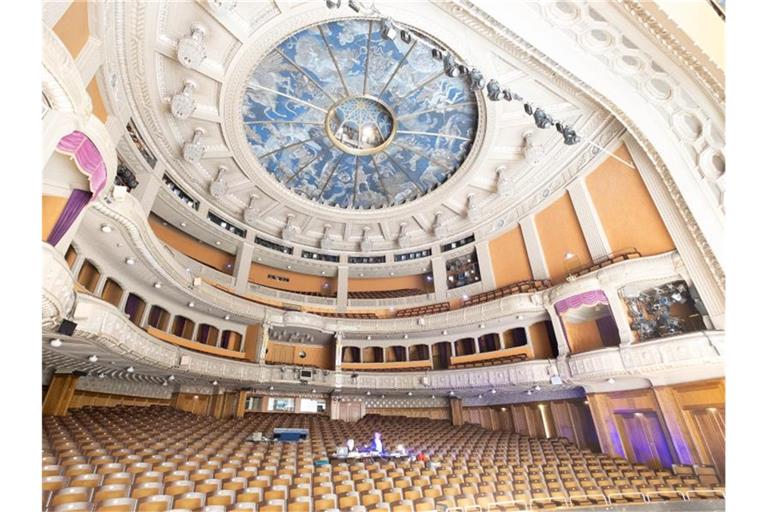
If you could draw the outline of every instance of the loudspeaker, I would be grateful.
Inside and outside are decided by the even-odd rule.
[[[694,306],[698,313],[704,316],[708,316],[708,313],[704,304],[695,286],[691,285],[689,288],[689,295],[693,302]]]
[[[76,323],[66,319],[61,322],[58,328],[57,332],[68,336],[72,336],[77,326]]]

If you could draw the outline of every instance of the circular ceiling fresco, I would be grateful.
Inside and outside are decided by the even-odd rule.
[[[379,21],[348,19],[307,28],[284,40],[255,67],[248,80],[242,106],[242,118],[249,145],[267,172],[284,186],[302,196],[326,205],[344,208],[369,209],[397,205],[423,196],[443,183],[459,169],[470,150],[476,135],[478,120],[477,98],[464,79],[446,77],[442,62],[433,58],[430,47],[415,37],[409,43],[383,38]]]

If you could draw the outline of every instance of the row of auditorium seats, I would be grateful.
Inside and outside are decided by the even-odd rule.
[[[464,302],[462,307],[468,307],[499,299],[510,295],[522,293],[529,293],[544,290],[552,286],[550,280],[527,280],[510,284],[496,289],[471,296]]]
[[[467,368],[472,368],[499,365],[520,362],[527,360],[527,354],[517,354],[510,356],[501,356],[475,361],[451,364],[450,369]]]
[[[626,249],[621,251],[612,253],[602,258],[595,260],[588,264],[571,271],[570,274],[577,277],[584,275],[618,262],[641,257],[641,254],[635,249]]]
[[[487,431],[476,425],[452,426],[449,422],[414,418],[368,416],[355,423],[333,421],[322,415],[253,413],[240,418],[222,420],[156,407],[82,408],[65,417],[45,417],[43,421],[43,511],[155,511],[180,510],[294,512],[337,510],[384,512],[424,512],[451,507],[467,507],[505,502],[507,510],[531,510],[565,504],[590,504],[710,498],[724,495],[715,476],[693,473],[684,475],[582,450],[563,439],[537,439],[501,431]],[[350,438],[363,442],[379,431],[386,447],[400,444],[428,455],[430,462],[404,460],[319,463]],[[246,438],[255,431],[269,433],[275,427],[309,428],[309,440],[298,443],[251,443]]]
[[[308,311],[309,313],[324,317],[342,318],[355,319],[376,319],[378,318],[375,313],[353,313],[347,312],[347,313],[324,311]]]
[[[410,317],[414,317],[446,312],[450,310],[450,306],[448,302],[444,302],[440,303],[398,310],[396,311],[395,316],[397,318]]]
[[[419,295],[423,295],[428,292],[420,289],[396,289],[392,290],[366,291],[352,291],[348,292],[348,297],[351,299],[377,299],[400,298]]]

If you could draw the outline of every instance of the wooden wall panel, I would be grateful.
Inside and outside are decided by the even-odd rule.
[[[617,251],[628,248],[635,248],[644,256],[652,255],[674,250],[674,244],[638,171],[627,166],[613,158],[606,157],[606,160],[587,176],[586,183],[612,251]],[[615,152],[616,156],[631,162],[631,156],[623,144]]]
[[[431,287],[431,283],[426,280],[426,274],[411,275],[381,278],[350,278],[348,281],[348,291],[352,292],[361,291],[383,291],[405,289],[415,289],[422,290],[426,293]]]
[[[489,250],[492,262],[493,273],[496,286],[501,287],[515,282],[532,279],[532,274],[522,233],[521,228],[518,226],[489,242]]]
[[[366,415],[370,415],[372,414],[386,416],[401,416],[415,418],[424,418],[436,420],[450,420],[450,411],[448,407],[436,407],[434,408],[366,408]]]
[[[590,254],[569,195],[567,193],[535,216],[535,223],[552,283],[562,283],[572,266],[576,266],[576,262],[585,265],[591,262]],[[565,258],[566,253],[573,253],[577,257],[566,264]]]
[[[267,347],[266,362],[273,364],[285,364],[301,366],[312,366],[324,369],[333,369],[335,356],[334,349],[331,345],[325,346],[301,344],[282,343],[269,341]],[[305,353],[307,357],[300,357],[301,352]]]
[[[533,353],[533,357],[536,359],[542,359],[555,357],[552,350],[552,343],[550,342],[546,322],[542,321],[529,326],[528,330],[529,340]]]
[[[177,409],[197,415],[204,415],[208,414],[211,399],[212,399],[211,395],[187,393],[174,393],[171,399],[171,406]]]
[[[603,348],[603,345],[597,323],[594,319],[578,323],[572,322],[565,322],[563,323],[571,353],[575,354]]]

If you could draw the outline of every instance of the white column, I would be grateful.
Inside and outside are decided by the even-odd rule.
[[[546,307],[546,309],[550,318],[557,343],[559,353],[558,357],[561,358],[570,353],[570,351],[565,332],[559,316],[556,311],[553,304]]]
[[[139,202],[144,212],[148,216],[152,208],[156,198],[160,190],[163,185],[161,179],[150,173],[142,173],[136,176],[139,184],[131,193]]]
[[[108,278],[108,276],[104,274],[102,274],[99,279],[95,288],[94,292],[93,292],[95,296],[100,297],[102,296],[104,289],[104,287]]]
[[[706,308],[712,323],[715,329],[724,329],[725,319],[725,300],[724,293],[697,244],[682,214],[675,204],[661,178],[656,171],[652,163],[637,142],[632,138],[627,137],[626,141],[629,152],[641,176],[691,278]]]
[[[71,271],[76,280],[79,274],[82,269],[82,266],[86,260],[85,255],[80,252],[78,252],[74,261],[71,268]]]
[[[127,301],[129,294],[128,290],[123,290],[120,300],[117,307],[121,312],[124,312]]]
[[[432,258],[432,270],[434,290],[436,300],[445,300],[447,296],[447,276],[444,257],[440,255]]]
[[[143,328],[147,327],[149,315],[152,307],[153,306],[149,304],[145,304],[145,307],[140,321],[139,326]]]
[[[233,271],[233,275],[235,291],[239,293],[244,293],[248,290],[249,276],[255,247],[253,245],[243,242],[238,245]]]
[[[482,288],[483,291],[490,291],[495,289],[495,279],[493,271],[492,259],[490,253],[488,240],[484,240],[475,244],[476,253],[480,272]]]
[[[263,365],[265,361],[266,353],[267,348],[269,339],[269,330],[271,326],[270,324],[265,322],[262,326],[261,333],[261,342],[258,348],[257,355],[257,362]]]
[[[584,176],[580,176],[567,189],[581,228],[583,234],[593,261],[606,257],[611,253],[611,248],[598,215],[590,194],[587,188]]]
[[[536,279],[549,279],[549,273],[541,244],[533,216],[530,215],[520,220],[521,230],[533,278]]]
[[[479,340],[476,336],[475,338],[473,338],[475,350],[475,353],[478,354],[480,353]]]
[[[335,335],[335,360],[334,367],[335,371],[341,371],[343,348],[343,337],[342,333],[338,332]]]
[[[617,290],[603,288],[604,292],[608,300],[611,311],[618,330],[620,342],[621,345],[629,345],[633,340],[633,334],[629,324],[629,320],[623,300],[619,296]]]
[[[349,267],[346,265],[339,265],[337,268],[337,294],[336,298],[338,311],[343,312],[347,310],[348,302]]]

